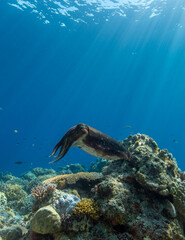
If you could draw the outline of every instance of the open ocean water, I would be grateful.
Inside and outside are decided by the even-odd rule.
[[[185,171],[184,154],[185,130],[184,126],[185,120],[185,2],[177,0],[136,0],[132,1],[124,0],[74,0],[56,1],[46,0],[42,1],[32,0],[27,1],[19,0],[0,0],[0,145],[1,173],[10,172],[17,176],[36,167],[49,168],[55,168],[73,163],[80,163],[88,167],[96,158],[76,148],[71,148],[63,160],[51,165],[49,156],[53,148],[69,128],[79,123],[85,123],[97,129],[118,140],[126,138],[131,134],[142,133],[147,134],[155,140],[160,148],[167,148],[176,159],[180,168]],[[15,164],[19,161],[23,164]]]

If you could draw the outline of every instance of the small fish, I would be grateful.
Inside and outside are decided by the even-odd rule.
[[[18,133],[18,130],[16,129],[15,128],[14,133]]]
[[[14,164],[20,165],[24,163],[23,161],[18,161],[14,162]]]
[[[174,144],[175,143],[178,143],[178,140],[177,139],[173,139]]]
[[[132,126],[125,126],[125,128],[129,128],[128,129],[132,128]]]
[[[20,145],[19,141],[18,143],[17,141],[16,145]]]

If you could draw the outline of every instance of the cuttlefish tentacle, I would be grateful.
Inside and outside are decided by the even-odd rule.
[[[75,126],[68,130],[61,140],[60,140],[54,148],[50,156],[55,155],[58,150],[60,148],[59,154],[56,156],[55,156],[55,160],[49,163],[57,162],[58,161],[65,156],[69,149],[74,143],[74,142],[87,132],[85,129],[85,126],[78,124],[80,126]]]
[[[59,149],[60,149],[59,153],[55,158],[54,162],[58,161],[62,158],[63,158],[70,148],[72,146],[76,146],[82,149],[88,153],[92,155],[97,157],[106,159],[111,160],[123,159],[126,160],[130,158],[130,153],[123,145],[112,138],[101,132],[85,124],[78,124],[67,131],[67,132],[54,148],[52,154],[49,156],[55,155],[58,150]]]
[[[61,148],[59,153],[58,156],[56,156],[54,161],[53,162],[59,161],[62,157],[63,158],[71,146],[73,144],[68,142],[70,141],[65,140],[67,141],[64,141],[64,143]]]

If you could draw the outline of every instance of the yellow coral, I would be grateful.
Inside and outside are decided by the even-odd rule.
[[[99,208],[93,199],[90,199],[84,198],[79,202],[78,202],[76,206],[73,210],[72,214],[77,215],[86,215],[91,217],[92,219],[97,220],[99,219]]]

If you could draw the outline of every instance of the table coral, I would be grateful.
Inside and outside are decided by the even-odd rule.
[[[43,181],[44,184],[51,183],[56,183],[58,189],[62,189],[60,190],[67,189],[76,189],[82,197],[86,195],[86,196],[90,197],[91,194],[92,196],[91,190],[95,185],[101,181],[102,175],[101,173],[91,172],[81,172],[74,174],[70,174],[60,175]]]
[[[74,174],[70,174],[60,175],[43,181],[44,184],[51,183],[56,183],[62,180],[65,180],[67,185],[68,184],[71,185],[76,183],[77,182],[82,179],[84,179],[88,181],[91,181],[96,180],[100,178],[101,178],[102,175],[98,173],[94,172],[88,173],[90,172],[81,172]]]

